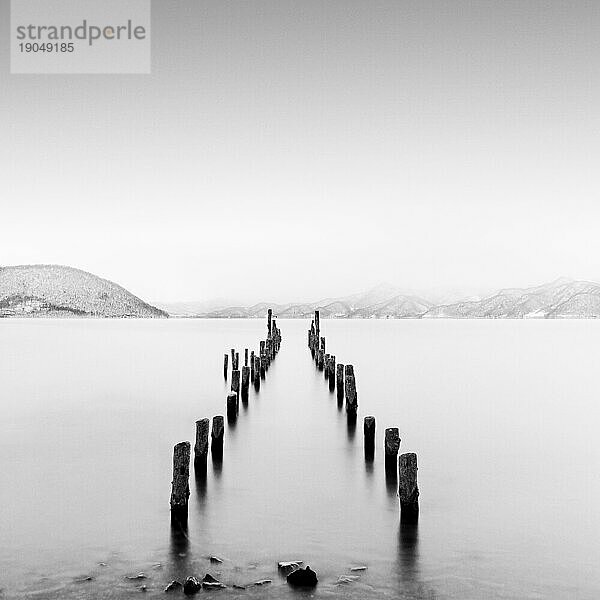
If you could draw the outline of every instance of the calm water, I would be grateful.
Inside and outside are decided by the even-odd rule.
[[[140,594],[139,584],[147,585],[147,596],[161,596],[168,580],[210,572],[229,584],[272,579],[270,586],[217,592],[225,597],[296,597],[277,573],[276,561],[302,559],[318,572],[320,582],[314,597],[375,598],[600,598],[600,439],[600,321],[322,321],[330,353],[355,365],[360,411],[357,429],[353,433],[306,348],[306,321],[280,321],[284,343],[257,396],[252,390],[235,428],[227,428],[223,464],[216,469],[209,460],[206,480],[191,478],[188,536],[174,534],[170,529],[169,502],[173,443],[193,439],[195,419],[224,413],[227,386],[222,377],[223,353],[230,348],[256,348],[266,329],[264,320],[219,321],[15,321],[0,321],[0,597],[73,598],[129,598]],[[387,426],[399,426],[403,452],[418,452],[422,511],[418,529],[400,529],[395,486],[386,481],[382,461],[383,431]],[[377,417],[377,453],[374,465],[364,464],[361,418],[369,413]],[[354,584],[336,585],[338,577],[361,565],[369,567]],[[143,582],[125,579],[141,571],[148,576]],[[209,565],[210,554],[224,558],[223,565]]]

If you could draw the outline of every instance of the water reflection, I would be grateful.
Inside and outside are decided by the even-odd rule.
[[[357,417],[355,413],[347,413],[347,429],[349,441],[353,441],[355,436],[356,430]]]
[[[386,489],[389,497],[397,498],[397,488],[398,484],[397,471],[395,461],[387,460],[386,458],[385,465],[385,477]]]
[[[172,514],[171,519],[170,542],[170,554],[173,565],[181,569],[182,567],[186,567],[189,561],[189,542],[187,520],[178,518]]]
[[[206,496],[207,484],[207,461],[205,457],[203,460],[194,460],[194,469],[196,489],[199,498],[203,501]]]
[[[212,453],[212,459],[213,473],[216,479],[220,479],[222,473],[223,459],[222,451],[221,453]]]

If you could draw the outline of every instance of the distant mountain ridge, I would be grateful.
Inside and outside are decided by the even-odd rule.
[[[19,266],[0,267],[0,317],[84,317],[88,316],[110,318],[164,318],[170,316],[166,312],[148,304],[117,284],[81,270],[59,265],[23,265]]]
[[[278,304],[262,302],[248,307],[240,306],[225,307],[205,312],[184,315],[208,318],[249,318],[264,317],[268,307],[272,308],[277,316],[283,318],[310,318],[317,308],[323,318],[413,318],[481,319],[566,318],[600,318],[600,284],[584,281],[577,281],[561,278],[552,282],[529,288],[508,288],[481,299],[470,299],[447,304],[437,304],[417,295],[407,294],[392,286],[382,285],[365,292],[344,297],[327,299],[316,302]]]

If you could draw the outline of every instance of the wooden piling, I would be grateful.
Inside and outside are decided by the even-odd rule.
[[[235,369],[232,373],[231,387],[231,391],[235,393],[238,398],[239,398],[240,386],[240,371]]]
[[[344,394],[344,364],[338,363],[336,369],[336,378],[337,394],[338,398],[343,400]]]
[[[260,362],[260,377],[261,379],[265,379],[265,375],[267,368],[267,359],[264,353],[261,353]]]
[[[255,391],[259,392],[260,388],[261,374],[261,361],[259,356],[255,356],[254,359],[255,364],[254,371],[255,371],[254,380]]]
[[[354,373],[353,369],[353,365],[345,365],[345,387],[346,407],[346,411],[349,413],[356,414],[358,407],[356,385]]]
[[[250,369],[251,367],[250,378],[251,382],[254,382],[255,374],[255,356],[254,351],[251,351],[250,360]]]
[[[323,370],[324,368],[324,350],[320,349],[317,354],[317,366],[319,370]]]
[[[364,419],[364,441],[365,457],[371,457],[374,455],[375,447],[375,443],[376,421],[374,416],[366,416]]]
[[[233,367],[237,370],[239,370],[239,352],[236,352],[235,357],[235,367]]]
[[[196,421],[196,439],[194,449],[194,455],[195,463],[201,462],[205,462],[208,454],[208,442],[210,423],[208,417],[200,420]]]
[[[331,393],[335,389],[336,379],[336,359],[335,355],[330,355],[329,362],[329,375],[328,373],[329,389]]]
[[[330,367],[329,363],[330,359],[330,354],[325,354],[324,357],[324,375],[325,379],[329,379],[329,371]]]
[[[320,344],[321,344],[320,348],[323,352],[325,355],[326,349],[326,339],[325,337],[321,337],[320,340]]]
[[[179,443],[174,446],[173,461],[173,475],[171,496],[170,501],[171,515],[177,519],[183,521],[187,521],[188,505],[188,501],[190,493],[189,486],[189,470],[191,450],[191,445],[188,441]]]
[[[268,324],[268,336],[270,339],[272,332],[272,309],[269,308],[268,311],[267,319],[268,321],[267,326]]]
[[[238,395],[233,391],[228,394],[227,399],[227,414],[229,418],[237,416],[239,404]]]
[[[246,347],[245,352],[245,361],[244,366],[248,366],[248,361],[249,357],[248,350]]]
[[[401,512],[401,518],[403,521],[418,520],[419,506],[418,500],[419,496],[419,491],[417,483],[417,455],[414,453],[406,453],[400,455],[398,459],[398,471],[399,475],[398,484],[398,492],[400,500]]]
[[[315,310],[314,322],[315,326],[315,331],[317,339],[318,340],[319,340],[320,332],[320,312],[319,310]]]
[[[401,441],[398,428],[386,428],[385,433],[384,447],[385,449],[385,458],[386,466],[390,469],[393,465],[394,471],[396,468],[396,461]]]
[[[224,418],[221,414],[213,417],[212,425],[211,438],[211,450],[214,456],[222,456],[223,450],[224,428]]]
[[[250,368],[251,367],[247,366],[242,367],[241,380],[241,390],[242,398],[247,399],[248,395],[249,388],[250,372]]]
[[[228,362],[229,356],[226,352],[224,355],[224,378],[227,379],[228,367]]]

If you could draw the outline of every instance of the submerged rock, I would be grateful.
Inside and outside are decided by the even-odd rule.
[[[185,594],[189,595],[197,593],[202,588],[202,584],[195,576],[189,576],[184,583],[183,590]]]
[[[126,575],[126,579],[131,580],[139,580],[146,579],[146,575],[142,572],[139,573],[135,575],[127,576]]]
[[[226,588],[227,586],[208,573],[202,578],[202,585],[203,589],[207,589],[208,590],[213,589],[217,589]]]
[[[177,580],[173,580],[166,586],[164,590],[165,592],[169,592],[177,590],[182,587],[182,584],[178,581]]]
[[[304,569],[298,569],[294,571],[287,576],[287,581],[289,585],[300,587],[313,587],[317,585],[318,581],[316,573],[308,566]]]
[[[304,561],[282,561],[278,563],[278,569],[284,573],[288,573],[292,571],[300,568]]]
[[[339,577],[336,583],[339,584],[348,584],[352,583],[356,581],[361,578],[359,576],[345,575]]]
[[[358,567],[354,567],[350,568],[351,573],[352,572],[365,571],[369,568],[366,566],[356,566]]]
[[[272,583],[272,580],[268,579],[262,579],[264,580],[255,581],[253,585],[257,586],[261,586]]]
[[[215,564],[219,564],[223,562],[224,561],[220,558],[216,556],[210,556],[210,562]]]

